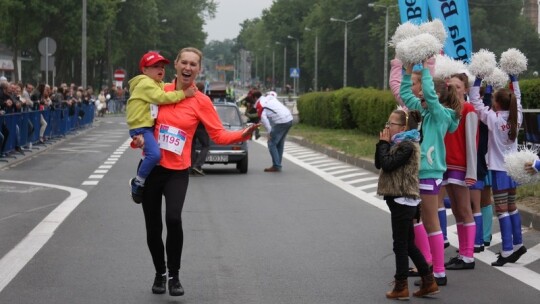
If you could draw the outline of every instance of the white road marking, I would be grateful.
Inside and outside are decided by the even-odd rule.
[[[98,185],[99,181],[97,180],[86,180],[88,181],[84,181],[81,185],[86,185],[84,186],[88,185],[93,186]]]
[[[99,181],[95,179],[100,179],[104,177],[108,170],[102,170],[105,169],[110,169],[116,163],[126,150],[125,148],[131,141],[131,139],[127,139],[117,150],[113,152],[113,155],[110,155],[103,165],[99,166],[99,168],[95,172],[87,178],[91,180],[86,180],[82,182],[82,185],[89,186],[93,186],[98,185]],[[96,174],[101,173],[103,174]]]
[[[71,194],[52,211],[10,251],[0,259],[0,293],[19,272],[47,242],[51,238],[58,227],[69,215],[87,196],[87,192],[79,189],[57,185],[40,183],[29,182],[8,180],[0,180],[0,182],[7,183],[12,183],[48,187],[66,191]]]

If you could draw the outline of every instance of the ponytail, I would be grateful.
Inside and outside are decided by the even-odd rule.
[[[501,88],[495,92],[494,97],[494,101],[499,105],[499,110],[504,111],[508,111],[509,113],[507,123],[510,128],[508,134],[509,140],[515,141],[517,137],[518,129],[517,121],[518,111],[516,95],[510,90],[506,88]]]
[[[509,138],[511,141],[515,141],[517,137],[518,129],[517,121],[518,111],[517,104],[517,100],[514,93],[510,93],[509,95],[510,101],[508,124],[510,125],[510,129],[508,134]]]
[[[460,119],[461,117],[462,106],[461,99],[458,94],[457,90],[454,85],[449,84],[444,80],[440,78],[434,78],[434,84],[436,93],[439,95],[439,99],[440,103],[449,108],[455,111],[455,115],[456,119]]]

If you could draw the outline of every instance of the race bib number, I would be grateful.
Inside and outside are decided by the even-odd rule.
[[[158,143],[161,149],[167,150],[172,152],[178,155],[182,155],[183,148],[185,144],[186,140],[186,132],[177,128],[171,126],[165,125],[160,125],[159,130],[159,134]]]
[[[153,119],[156,119],[158,115],[158,108],[160,108],[156,105],[152,104],[150,104],[150,108],[151,116]]]

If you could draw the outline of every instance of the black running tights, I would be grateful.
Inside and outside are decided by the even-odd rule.
[[[189,180],[189,170],[172,170],[164,168],[160,166],[156,166],[151,172],[145,182],[142,205],[144,214],[147,234],[147,242],[153,261],[155,267],[156,273],[163,274],[168,268],[169,276],[178,276],[183,245],[183,233],[181,216]],[[163,223],[162,218],[162,196],[165,196],[165,222],[167,230],[165,247],[162,238]],[[165,261],[165,251],[166,249],[167,263]]]

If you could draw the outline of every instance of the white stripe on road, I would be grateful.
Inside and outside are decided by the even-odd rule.
[[[99,184],[99,181],[97,180],[88,181],[90,180],[86,181],[85,181],[80,185],[89,185],[94,186]]]
[[[365,175],[368,173],[365,172],[360,172],[356,173],[346,175],[340,176],[338,177],[342,180],[343,180],[354,177]]]
[[[112,153],[115,154],[110,156],[104,163],[104,165],[99,166],[99,169],[95,170],[93,175],[91,175],[87,178],[91,180],[86,180],[82,182],[82,185],[89,186],[95,186],[99,184],[99,179],[103,178],[108,171],[103,169],[110,169],[116,163],[126,150],[125,146],[126,147],[130,145],[131,139],[127,139],[115,152]],[[97,173],[103,173],[101,174],[95,174]]]
[[[32,231],[0,260],[0,293],[9,283],[46,243],[51,238],[58,227],[69,215],[87,196],[87,192],[79,189],[57,185],[40,183],[29,182],[8,180],[0,180],[0,182],[9,183],[13,183],[46,187],[67,191],[71,194],[44,218]]]

